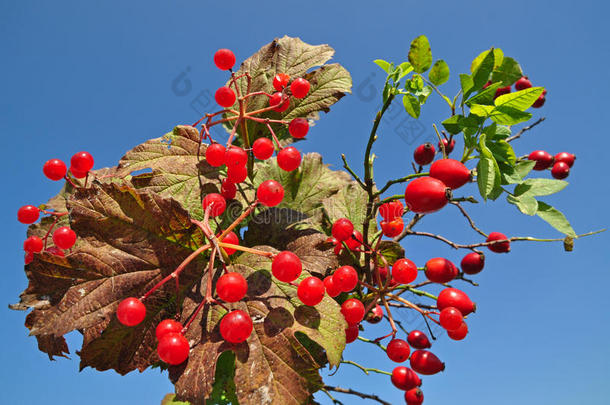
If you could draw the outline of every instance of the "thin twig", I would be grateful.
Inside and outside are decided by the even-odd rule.
[[[546,117],[542,117],[530,125],[527,126],[523,128],[516,134],[506,139],[506,142],[510,142],[515,140],[521,137],[523,133],[533,128],[544,121],[545,121]]]
[[[332,391],[340,393],[354,395],[359,397],[363,399],[368,399],[376,401],[381,404],[386,405],[392,405],[391,403],[383,400],[376,395],[363,393],[349,388],[342,388],[337,386],[333,386],[325,385],[323,389],[328,391]]]
[[[468,221],[473,230],[474,230],[486,238],[488,237],[488,235],[477,227],[472,219],[465,210],[460,204],[459,202],[453,201],[452,200],[451,204],[456,205],[463,215]]]

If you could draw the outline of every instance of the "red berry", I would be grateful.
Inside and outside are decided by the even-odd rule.
[[[274,76],[273,81],[272,83],[275,90],[279,92],[283,90],[288,84],[290,77],[289,75],[283,73],[279,73]]]
[[[516,90],[524,90],[532,87],[532,83],[531,82],[528,78],[527,76],[524,76],[515,82],[515,86]]]
[[[355,325],[361,322],[364,318],[365,310],[363,303],[357,299],[352,298],[345,301],[341,306],[341,311],[348,325]]]
[[[42,251],[43,247],[43,243],[42,239],[36,236],[29,236],[24,242],[23,247],[26,252],[34,253],[38,253]]]
[[[404,258],[398,260],[393,264],[392,269],[392,276],[398,283],[403,284],[408,284],[413,282],[417,278],[418,272],[417,266],[411,260]]]
[[[448,140],[448,139],[443,138],[442,141],[442,145],[444,146],[445,152],[448,156],[453,150],[455,146],[455,139]],[[438,144],[438,148],[442,153],[442,149],[440,141]]]
[[[248,160],[248,156],[246,151],[240,147],[235,146],[231,146],[230,148],[226,150],[224,159],[226,164],[228,168],[240,166],[241,167],[245,166]]]
[[[230,87],[223,86],[218,89],[215,93],[215,101],[222,107],[228,108],[234,105],[236,100],[236,96],[234,91]]]
[[[344,241],[347,246],[349,250],[354,250],[358,248],[362,243],[363,239],[363,235],[358,231],[354,230],[352,234],[351,238],[348,239]]]
[[[65,255],[63,251],[59,248],[54,246],[53,247],[49,247],[46,251],[51,254],[60,257],[65,257]]]
[[[25,252],[24,261],[25,265],[26,265],[30,264],[33,260],[34,257],[32,252]]]
[[[448,307],[443,309],[440,313],[439,319],[441,326],[445,329],[449,331],[457,330],[462,324],[464,320],[462,314],[457,308],[453,307]]]
[[[508,86],[504,87],[497,88],[494,96],[494,99],[498,98],[499,96],[511,93],[511,86]]]
[[[210,166],[217,167],[222,166],[225,162],[225,154],[226,150],[224,146],[218,143],[212,143],[207,147],[205,155],[207,161]]]
[[[568,177],[569,175],[570,170],[570,166],[564,162],[560,161],[555,163],[552,168],[551,171],[552,176],[556,179],[564,179]]]
[[[205,196],[203,200],[202,205],[205,212],[210,206],[210,216],[215,217],[219,216],[223,214],[226,208],[226,202],[224,198],[221,194],[215,193],[210,193]]]
[[[68,227],[64,226],[59,228],[54,231],[53,236],[53,241],[55,245],[61,249],[69,249],[75,244],[77,236],[76,236],[75,232]]]
[[[381,221],[380,226],[384,236],[392,238],[398,236],[403,231],[404,227],[404,223],[403,218],[399,217],[389,221]]]
[[[282,201],[284,196],[284,192],[283,188],[280,183],[274,180],[266,180],[258,186],[257,193],[257,199],[264,205],[270,207],[276,206]]]
[[[412,369],[416,372],[425,375],[432,375],[442,371],[445,369],[444,363],[435,355],[433,353],[426,350],[417,350],[412,353],[410,360],[410,364]]]
[[[232,231],[231,231],[223,238],[222,242],[231,244],[235,245],[239,245],[239,240],[237,235]],[[227,255],[231,255],[235,253],[237,249],[229,248],[224,248],[224,249],[227,254]]]
[[[429,259],[425,266],[425,272],[426,276],[430,281],[438,283],[446,283],[454,279],[459,274],[457,267],[450,261],[444,258],[438,258]]]
[[[555,155],[554,160],[556,162],[563,162],[567,164],[570,168],[572,167],[575,161],[575,155],[566,152],[562,152]]]
[[[531,160],[536,161],[533,170],[539,171],[544,170],[551,166],[553,162],[553,156],[547,152],[542,150],[537,150],[530,153],[527,160]]]
[[[428,176],[414,179],[407,186],[405,192],[405,201],[407,206],[412,212],[425,214],[436,212],[445,206],[449,202],[450,190],[442,181]]]
[[[431,344],[426,334],[418,330],[414,330],[409,333],[407,339],[408,343],[415,349],[426,349],[431,347]]]
[[[386,221],[390,221],[398,217],[402,217],[404,210],[403,204],[400,201],[396,200],[386,203],[382,204],[379,208],[379,213]]]
[[[246,341],[252,332],[253,327],[253,323],[249,315],[245,312],[241,310],[233,310],[223,317],[220,323],[220,332],[223,339],[230,343],[237,344]]]
[[[483,86],[483,89],[485,89],[491,85],[492,84],[492,80],[488,80]]]
[[[418,375],[411,369],[403,366],[398,366],[392,370],[391,380],[394,386],[399,389],[406,391],[416,387],[420,386],[422,382]]]
[[[227,179],[231,182],[235,184],[243,182],[247,177],[248,174],[246,166],[232,166],[234,167],[229,167],[227,170]]]
[[[32,205],[27,205],[20,207],[18,211],[17,216],[18,221],[24,224],[31,224],[37,221],[39,217],[40,213],[40,209]]]
[[[235,63],[236,59],[234,54],[231,50],[227,49],[218,49],[214,55],[214,62],[217,67],[221,70],[227,70],[232,69]]]
[[[346,336],[346,343],[348,344],[354,342],[357,338],[359,334],[359,325],[357,324],[355,325],[347,326],[349,327],[345,330]]]
[[[285,93],[280,92],[276,92],[270,97],[269,102],[269,106],[274,107],[273,111],[279,112],[283,112],[289,108],[290,104],[290,99],[283,94]]]
[[[436,153],[435,147],[430,143],[425,143],[420,145],[415,149],[414,154],[414,160],[418,165],[423,166],[430,164],[433,160]]]
[[[45,176],[51,180],[55,181],[63,179],[67,172],[67,168],[64,162],[58,159],[52,159],[48,161],[43,165],[43,172]]]
[[[467,336],[468,332],[468,327],[466,323],[467,322],[462,322],[462,323],[458,329],[450,331],[450,330],[447,331],[448,335],[451,339],[459,341],[460,340],[462,340]]]
[[[442,159],[434,162],[430,168],[430,176],[442,181],[444,184],[452,189],[456,189],[463,186],[471,180],[471,173],[469,169],[459,161],[452,159]]]
[[[484,253],[473,252],[468,254],[462,259],[461,263],[461,267],[462,271],[466,274],[472,274],[470,275],[476,274],[482,271],[484,267],[485,259]]]
[[[77,170],[72,167],[69,168],[70,172],[74,178],[81,179],[86,177],[88,173],[89,172],[82,172]]]
[[[542,107],[545,103],[546,99],[545,97],[545,93],[543,92],[539,97],[532,105],[533,108],[538,108]]]
[[[400,363],[408,359],[410,353],[410,349],[409,344],[405,341],[401,339],[392,339],[388,345],[386,351],[388,356],[392,361]]]
[[[378,283],[377,279],[378,281],[377,275],[379,275],[379,281],[380,279],[382,285],[385,285],[389,274],[390,272],[388,267],[378,267],[374,269],[373,280],[377,285]],[[390,285],[394,284],[395,285],[396,283],[393,277],[390,281]]]
[[[89,171],[93,168],[94,164],[94,160],[92,156],[87,152],[83,151],[77,153],[72,156],[71,161],[71,167],[76,171],[81,173],[85,173]]]
[[[414,388],[405,392],[404,398],[405,398],[406,405],[420,405],[422,404],[424,400],[424,396],[422,391],[418,388]]]
[[[216,285],[216,291],[219,298],[226,302],[236,302],[242,299],[247,294],[248,285],[245,279],[241,274],[233,272],[226,273],[219,278]]]
[[[277,161],[278,165],[282,170],[287,171],[292,171],[298,168],[301,162],[301,153],[295,148],[291,146],[281,149],[277,156]]]
[[[333,276],[328,276],[323,280],[326,292],[330,297],[335,297],[339,295],[342,291],[341,290],[335,283],[333,279]]]
[[[120,323],[126,326],[133,326],[137,325],[143,321],[145,317],[146,313],[146,308],[142,302],[139,299],[132,297],[122,300],[119,304],[117,310],[117,317]]]
[[[161,338],[157,347],[157,353],[160,359],[166,363],[172,365],[178,365],[184,362],[189,356],[190,347],[187,339],[181,333],[168,333]]]
[[[334,238],[336,238],[338,242],[345,241],[350,239],[354,231],[354,227],[352,223],[349,219],[345,218],[340,218],[333,223],[332,230],[332,234]]]
[[[290,123],[288,129],[290,134],[295,138],[303,138],[307,135],[309,128],[309,124],[307,120],[303,118],[294,118]]]
[[[505,241],[507,242],[502,242],[488,245],[489,250],[498,253],[508,253],[510,250],[510,241]],[[497,241],[502,240],[507,240],[508,238],[507,236],[499,232],[491,232],[488,237],[486,241],[487,242]]]
[[[272,156],[274,152],[275,148],[273,142],[268,138],[263,137],[256,139],[252,145],[252,150],[255,157],[260,160],[266,160]]]
[[[157,340],[161,340],[164,336],[170,333],[175,333],[180,334],[183,328],[182,324],[172,319],[165,319],[158,324],[155,330],[155,333]]]
[[[272,262],[272,273],[278,280],[289,283],[297,279],[300,275],[302,271],[302,265],[298,256],[290,251],[282,251],[276,255]]]
[[[293,96],[300,99],[304,98],[308,93],[310,89],[310,83],[306,79],[300,78],[298,78],[292,82],[290,86],[291,91]]]
[[[444,309],[450,307],[454,307],[458,309],[464,317],[476,310],[476,306],[464,292],[460,290],[453,288],[445,288],[439,293],[437,301],[437,305],[438,309],[442,311]]]
[[[332,277],[333,284],[342,292],[348,292],[353,290],[356,286],[358,282],[358,275],[356,270],[351,266],[347,265],[338,268],[334,273]]]
[[[236,194],[237,190],[237,189],[236,185],[227,179],[223,179],[221,185],[221,193],[220,193],[225,200],[229,200],[234,198]]]
[[[310,306],[314,306],[320,303],[324,297],[325,293],[325,289],[323,281],[316,277],[311,276],[302,280],[299,284],[297,290],[297,294],[299,298],[304,305]]]
[[[366,320],[370,323],[373,324],[379,323],[383,318],[383,311],[381,307],[377,303],[372,309],[368,315]]]

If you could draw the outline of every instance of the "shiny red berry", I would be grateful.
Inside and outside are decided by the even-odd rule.
[[[64,162],[58,159],[52,159],[48,161],[43,165],[43,172],[45,176],[51,180],[56,181],[63,179],[67,172],[67,168]]]
[[[88,173],[89,172],[84,171],[84,172],[79,171],[72,167],[71,166],[69,170],[73,177],[80,179],[87,177]]]
[[[350,239],[354,231],[354,227],[352,223],[349,219],[345,218],[340,218],[333,223],[332,228],[332,233],[333,237],[337,239],[338,242],[345,241]]]
[[[418,330],[414,330],[409,333],[407,339],[408,343],[415,349],[426,349],[431,347],[431,344],[426,334]]]
[[[448,330],[447,333],[450,338],[457,341],[462,340],[467,336],[468,332],[468,327],[466,323],[467,322],[462,322],[462,323],[458,329],[454,330]]]
[[[277,155],[277,161],[278,165],[282,170],[287,171],[291,171],[296,170],[299,166],[301,162],[301,153],[295,148],[291,146],[282,149]]]
[[[434,145],[430,143],[425,143],[420,145],[415,149],[414,154],[414,160],[418,165],[423,166],[430,164],[433,160],[436,152]]]
[[[383,309],[377,304],[375,304],[375,305],[367,315],[366,318],[367,322],[371,323],[372,324],[376,324],[380,322],[383,318]]]
[[[446,330],[451,331],[456,330],[460,327],[464,320],[462,314],[457,308],[453,307],[447,307],[440,312],[439,321],[442,327]]]
[[[555,155],[554,160],[556,162],[561,162],[565,163],[571,168],[573,165],[575,161],[575,155],[566,152],[562,152]]]
[[[426,350],[417,350],[412,353],[410,360],[410,364],[412,369],[416,372],[425,375],[432,375],[442,371],[445,369],[444,363],[435,355],[431,352]]]
[[[308,93],[310,89],[310,82],[305,79],[301,78],[297,78],[291,83],[290,88],[291,91],[293,96],[300,99],[304,98]]]
[[[254,157],[260,160],[266,160],[272,156],[275,150],[274,143],[268,138],[262,137],[257,139],[256,139],[252,145],[252,149]]]
[[[161,360],[170,365],[178,365],[184,362],[189,357],[190,347],[188,341],[181,333],[170,333],[163,336],[159,341],[157,348],[157,354]]]
[[[555,163],[552,168],[551,171],[552,176],[556,179],[564,179],[568,177],[570,172],[570,166],[564,162],[560,161]]]
[[[258,186],[257,193],[257,199],[264,205],[270,207],[276,206],[282,202],[284,195],[284,190],[280,183],[274,180],[266,180]]]
[[[288,129],[290,134],[295,138],[303,138],[307,135],[309,128],[309,124],[307,120],[303,118],[294,118],[289,124]]]
[[[220,323],[220,333],[224,340],[230,343],[237,344],[246,341],[250,335],[253,329],[253,323],[249,315],[245,312],[241,310],[233,310],[223,317]]]
[[[339,295],[342,292],[340,288],[334,283],[333,276],[328,276],[323,280],[326,292],[330,297],[335,297]]]
[[[320,303],[324,297],[325,293],[325,289],[323,281],[316,277],[311,276],[307,277],[300,282],[297,289],[297,295],[303,304],[310,306],[314,306]]]
[[[139,299],[132,297],[122,300],[119,304],[117,310],[117,317],[120,323],[126,326],[133,326],[137,325],[143,321],[145,317],[146,313],[146,308],[142,302]]]
[[[227,172],[227,179],[232,183],[237,184],[242,182],[246,179],[248,174],[246,166],[231,166],[233,167],[228,167]]]
[[[220,194],[227,200],[233,199],[236,195],[237,189],[236,185],[227,179],[223,179],[221,183],[221,187]]]
[[[516,90],[524,90],[532,87],[532,83],[531,82],[528,78],[527,76],[523,76],[515,82],[515,86]]]
[[[445,152],[448,156],[454,149],[455,145],[455,139],[448,140],[448,139],[443,138],[442,141],[442,145],[444,146]],[[439,142],[437,146],[438,146],[439,151],[443,152],[442,151],[441,143]]]
[[[355,230],[354,230],[350,238],[344,241],[348,248],[348,249],[352,251],[356,249],[360,246],[362,245],[363,237],[363,236],[359,231]]]
[[[227,49],[220,49],[215,52],[214,57],[214,62],[217,67],[221,70],[227,70],[232,69],[236,61],[235,55],[231,50]]]
[[[182,324],[172,319],[165,319],[158,324],[155,330],[155,333],[157,340],[161,340],[164,336],[170,333],[176,333],[180,334],[183,328]]]
[[[17,216],[18,221],[24,224],[31,224],[37,221],[39,217],[40,213],[40,209],[32,205],[27,205],[20,207],[18,211]]]
[[[238,237],[235,233],[235,232],[231,231],[223,238],[222,242],[235,245],[239,245],[239,241]],[[231,255],[235,253],[236,249],[226,247],[224,248],[223,248],[227,254],[227,255]]]
[[[55,230],[52,237],[54,243],[58,248],[63,249],[70,249],[75,243],[77,238],[76,234],[73,230],[66,226],[59,228]]]
[[[494,100],[495,99],[503,95],[511,93],[511,86],[508,86],[504,87],[497,88],[494,96]]]
[[[245,279],[241,274],[234,272],[229,272],[221,276],[218,280],[216,286],[216,293],[220,299],[226,302],[236,302],[242,299],[247,294],[248,285]]]
[[[541,171],[546,169],[552,165],[553,161],[553,156],[547,152],[542,150],[538,150],[531,152],[528,156],[528,160],[536,161],[535,166],[534,164],[533,170]]]
[[[347,326],[349,327],[345,330],[346,336],[346,343],[348,344],[353,342],[358,338],[359,332],[359,325],[357,324],[355,325]]]
[[[442,181],[428,176],[416,178],[410,181],[405,190],[405,201],[407,206],[412,212],[425,214],[436,212],[444,207],[449,201],[451,189],[446,186]]]
[[[283,73],[279,73],[274,76],[272,83],[273,86],[276,91],[283,91],[284,89],[288,84],[290,77],[289,75]]]
[[[218,89],[215,93],[215,101],[222,107],[228,108],[234,105],[236,101],[236,96],[234,91],[230,87],[223,86]]]
[[[27,252],[34,253],[38,253],[42,251],[43,247],[43,243],[42,239],[36,236],[30,236],[24,241],[23,246],[24,250]]]
[[[437,305],[438,309],[442,311],[444,309],[450,307],[455,307],[461,312],[464,317],[476,310],[476,306],[470,299],[467,294],[460,290],[453,288],[445,288],[439,293],[437,301]]]
[[[276,255],[272,262],[272,273],[278,280],[289,283],[297,279],[300,275],[302,271],[302,264],[298,256],[292,252],[288,251],[282,251]]]
[[[390,221],[398,217],[402,217],[404,210],[403,204],[400,201],[396,200],[386,203],[382,204],[379,208],[379,212],[383,219]]]
[[[400,363],[408,359],[410,352],[410,348],[409,344],[405,341],[401,339],[392,339],[389,343],[386,349],[386,352],[388,356],[392,361]]]
[[[222,166],[225,162],[225,154],[226,150],[224,146],[218,143],[212,143],[207,147],[205,155],[207,163],[213,167],[217,167]]]
[[[488,245],[489,250],[498,253],[506,253],[510,252],[510,241],[504,241],[506,242],[501,242]],[[499,232],[491,232],[487,238],[486,242],[498,241],[503,240],[507,240],[508,238],[507,236]]]
[[[397,388],[406,391],[419,386],[423,383],[422,382],[418,375],[411,369],[403,366],[399,366],[393,369],[391,377],[392,384]]]
[[[361,322],[364,318],[365,310],[363,303],[357,299],[352,298],[345,301],[341,306],[341,311],[348,325],[355,325]]]
[[[417,278],[418,272],[417,266],[410,260],[405,258],[401,258],[394,263],[392,267],[392,276],[397,283],[404,284],[408,284],[413,282]]]
[[[248,156],[246,151],[240,147],[236,146],[232,146],[226,150],[224,160],[228,168],[239,166],[245,166],[248,160]]]
[[[477,252],[473,252],[468,254],[462,259],[461,264],[461,268],[464,273],[472,275],[480,272],[483,270],[485,262],[485,258],[484,254]]]
[[[269,106],[274,107],[273,110],[277,112],[283,112],[289,108],[290,104],[290,99],[283,94],[285,93],[280,92],[276,92],[270,97],[269,102]]]
[[[532,105],[533,108],[540,108],[545,104],[546,100],[545,93],[544,93],[540,95]]]
[[[77,153],[72,156],[71,161],[71,168],[78,172],[85,173],[89,171],[93,168],[94,164],[94,160],[91,154],[87,152],[83,151]]]
[[[423,404],[424,398],[423,392],[418,388],[414,388],[405,392],[404,398],[405,398],[406,405],[419,405]]]
[[[334,285],[341,291],[345,292],[349,292],[353,290],[356,286],[358,282],[358,275],[356,270],[351,266],[347,265],[338,268],[333,274],[332,279]]]
[[[459,161],[452,159],[440,159],[431,164],[430,171],[430,177],[432,177],[442,181],[446,186],[452,189],[456,189],[463,186],[471,180],[471,172],[466,166]]]
[[[215,217],[219,216],[223,214],[226,208],[226,201],[222,195],[215,193],[210,193],[205,196],[203,200],[202,205],[205,212],[210,206],[210,216]]]
[[[382,230],[383,235],[387,237],[392,238],[400,235],[404,228],[404,223],[403,219],[399,217],[394,219],[390,221],[381,221],[380,226]]]
[[[454,279],[459,274],[457,267],[450,261],[444,258],[439,257],[428,260],[425,266],[425,272],[426,276],[430,281],[438,283],[446,283]]]

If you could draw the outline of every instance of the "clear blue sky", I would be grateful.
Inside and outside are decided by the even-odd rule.
[[[609,87],[608,6],[602,2],[532,1],[495,2],[483,1],[438,2],[386,1],[381,3],[344,1],[304,2],[264,2],[166,1],[22,1],[0,1],[0,129],[4,139],[4,197],[1,202],[5,229],[0,235],[6,256],[0,294],[5,304],[15,302],[27,283],[22,268],[24,227],[16,222],[15,213],[21,204],[45,202],[59,187],[41,176],[42,163],[52,157],[67,159],[79,149],[93,152],[97,167],[114,165],[126,150],[148,138],[160,136],[177,124],[194,122],[199,113],[190,105],[200,91],[215,90],[226,78],[212,66],[211,54],[220,47],[232,48],[240,61],[277,36],[298,36],[311,44],[328,43],[336,49],[335,60],[347,67],[354,77],[354,95],[345,98],[313,129],[301,149],[321,152],[328,162],[338,166],[341,151],[354,162],[359,161],[377,102],[368,97],[369,85],[379,86],[382,78],[372,59],[405,60],[410,40],[421,33],[429,37],[434,55],[445,59],[452,69],[451,94],[456,87],[457,73],[466,71],[474,55],[493,45],[518,59],[534,83],[548,87],[547,105],[534,113],[549,118],[516,145],[518,155],[541,147],[555,153],[566,150],[578,156],[567,190],[547,200],[567,213],[578,233],[608,226],[607,112]],[[439,339],[434,350],[447,364],[446,373],[423,380],[427,404],[606,404],[610,396],[609,235],[605,234],[577,242],[574,253],[563,253],[561,245],[517,244],[510,255],[488,255],[487,269],[478,277],[480,288],[465,288],[478,304],[479,310],[469,321],[471,333],[463,343]],[[157,370],[120,377],[114,372],[78,371],[78,356],[50,363],[23,326],[25,313],[0,310],[3,332],[0,336],[2,404],[156,404],[173,386]],[[486,231],[498,230],[511,235],[556,236],[555,232],[539,219],[521,216],[514,208],[501,202],[481,208],[474,217]],[[413,147],[395,129],[405,114],[381,127],[376,174],[383,180],[408,172]],[[329,383],[377,392],[392,403],[402,403],[401,393],[384,377],[368,377],[347,365]],[[467,242],[475,236],[451,209],[425,220],[424,227]],[[437,243],[408,242],[408,256],[419,263],[441,254],[458,262],[462,256]],[[432,136],[431,124],[447,117],[446,107],[437,98],[430,102],[421,118],[422,132],[416,143]],[[371,347],[355,343],[345,356],[388,370],[393,366]],[[183,96],[172,91],[172,81],[185,70],[193,88]],[[67,336],[72,353],[80,347],[79,335]],[[346,403],[360,403],[345,396]],[[476,193],[473,186],[464,193]]]

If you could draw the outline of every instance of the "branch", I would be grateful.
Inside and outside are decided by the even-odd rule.
[[[453,201],[450,203],[456,206],[457,206],[463,215],[468,221],[473,230],[474,230],[486,238],[488,237],[488,235],[477,227],[472,219],[465,210],[460,204],[459,202]]]
[[[426,172],[420,173],[422,172],[418,173],[412,174],[401,178],[393,180],[388,181],[384,187],[381,187],[383,188],[374,194],[376,195],[380,195],[384,192],[391,186],[395,184],[402,183],[403,183],[411,179],[418,177],[428,176],[430,174]]]
[[[533,128],[544,121],[547,118],[543,117],[530,125],[523,128],[516,134],[506,139],[506,142],[510,142],[515,140],[521,137],[523,133]]]
[[[341,360],[341,364],[349,364],[359,368],[360,369],[366,374],[367,374],[368,376],[369,372],[374,372],[380,374],[388,375],[392,376],[392,373],[381,370],[375,368],[371,368],[365,367],[355,362],[347,360],[343,360],[342,362]]]
[[[392,405],[392,404],[383,400],[379,397],[377,395],[364,393],[347,388],[342,388],[337,386],[333,386],[325,385],[323,389],[328,391],[332,391],[340,393],[354,395],[359,397],[363,399],[368,399],[376,401],[381,404],[386,405]]]
[[[366,187],[362,180],[360,178],[351,168],[348,164],[346,159],[345,154],[341,154],[341,158],[342,158],[344,164],[343,166],[365,191],[366,191]]]

